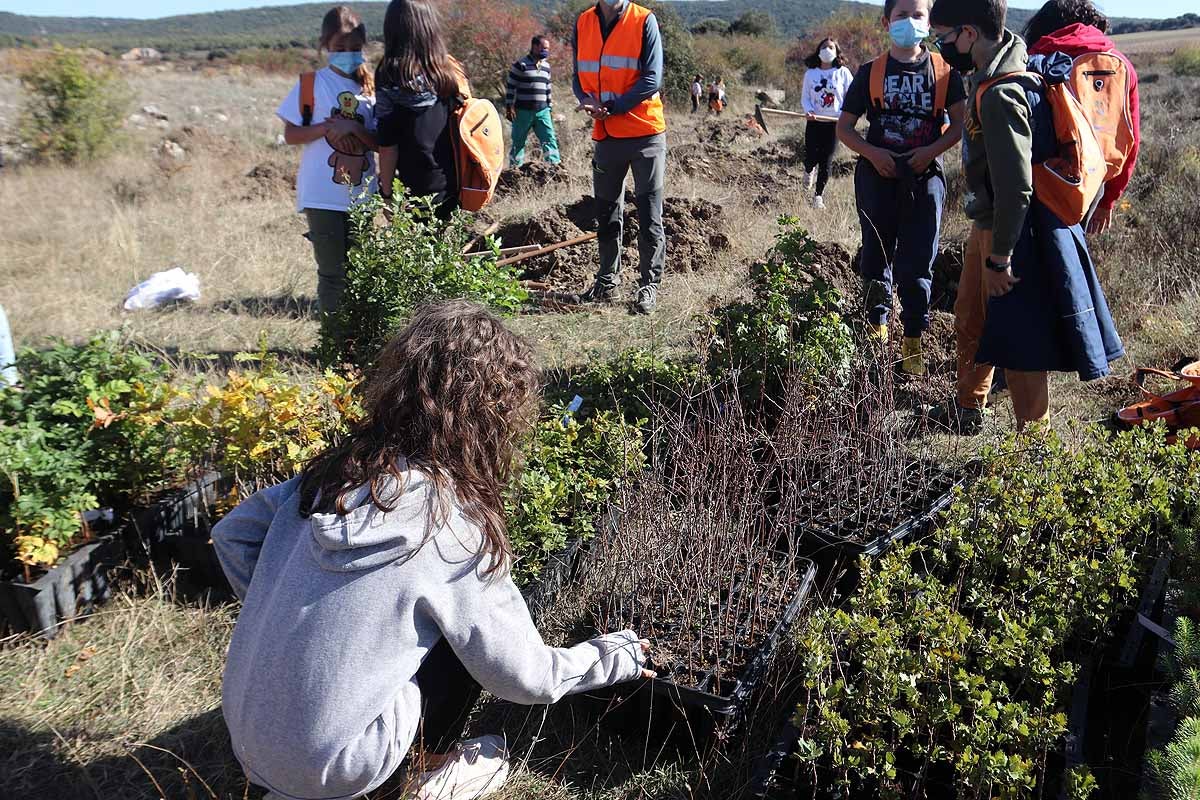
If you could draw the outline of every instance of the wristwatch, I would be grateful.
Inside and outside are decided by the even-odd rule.
[[[1006,263],[1002,263],[995,261],[989,256],[985,262],[988,269],[1000,273],[1005,273],[1011,268],[1011,262]]]

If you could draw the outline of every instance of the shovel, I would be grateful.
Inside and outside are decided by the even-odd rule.
[[[800,112],[789,111],[780,109],[764,108],[759,104],[755,105],[755,121],[769,134],[769,130],[763,115],[771,115],[788,118],[807,120],[810,118],[808,114]],[[815,115],[811,119],[826,122],[837,122],[838,118],[829,116]]]

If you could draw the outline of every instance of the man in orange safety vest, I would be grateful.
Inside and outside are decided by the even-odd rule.
[[[651,11],[628,0],[601,0],[578,17],[572,42],[575,68],[573,87],[580,108],[593,118],[593,177],[600,261],[594,284],[578,298],[583,302],[614,303],[619,282],[625,176],[632,170],[638,218],[638,244],[641,274],[632,308],[635,313],[654,313],[665,259],[665,237],[662,218],[666,149],[665,122],[662,99],[663,49],[657,20]]]

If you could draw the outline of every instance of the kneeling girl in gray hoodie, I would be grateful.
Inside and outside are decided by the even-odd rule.
[[[541,391],[530,348],[486,310],[463,300],[427,306],[385,347],[365,391],[366,418],[349,436],[310,463],[299,477],[251,496],[216,525],[211,535],[223,567],[243,605],[232,638],[224,677],[223,708],[235,753],[251,781],[288,800],[332,800],[357,797],[383,784],[401,765],[415,741],[436,752],[461,734],[462,722],[481,685],[496,696],[521,704],[549,704],[565,696],[645,676],[645,643],[632,631],[609,634],[567,649],[546,646],[508,572],[511,555],[503,518],[502,493],[512,471],[516,441],[529,430]]]

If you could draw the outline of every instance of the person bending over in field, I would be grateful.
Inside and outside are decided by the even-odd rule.
[[[508,572],[511,559],[501,497],[513,471],[515,443],[530,430],[540,392],[530,347],[485,309],[463,300],[424,307],[386,346],[365,389],[366,419],[341,442],[314,459],[298,477],[251,496],[214,527],[212,536],[221,564],[243,605],[234,630],[224,675],[223,708],[236,756],[252,782],[269,788],[268,798],[355,798],[378,787],[407,762],[415,798],[483,796],[503,783],[507,770],[504,741],[493,735],[455,745],[481,686],[511,703],[549,704],[571,694],[654,674],[643,667],[648,644],[631,631],[608,634],[567,649],[546,646]],[[421,774],[418,762],[438,767]]]

